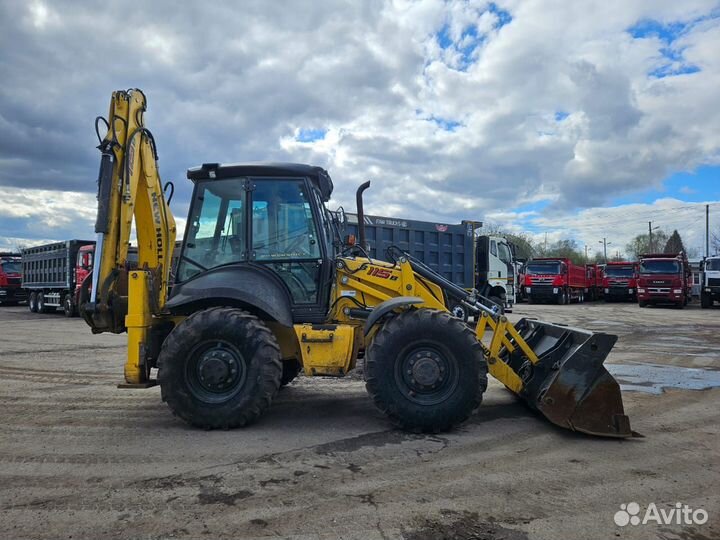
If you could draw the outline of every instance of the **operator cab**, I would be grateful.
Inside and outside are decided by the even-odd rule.
[[[334,260],[333,232],[330,215],[323,204],[329,200],[333,186],[329,175],[324,169],[307,165],[285,163],[251,164],[206,164],[188,171],[187,175],[195,185],[174,287],[170,297],[169,308],[178,303],[178,297],[206,274],[223,274],[223,289],[233,289],[240,297],[258,292],[258,279],[286,299],[274,299],[276,303],[288,303],[294,319],[308,321],[308,317],[324,318],[327,311]],[[232,272],[243,266],[242,274]],[[248,279],[249,268],[253,273],[253,279]],[[226,294],[218,290],[215,294]]]

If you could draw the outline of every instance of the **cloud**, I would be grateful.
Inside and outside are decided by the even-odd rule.
[[[88,236],[98,160],[93,124],[96,115],[105,114],[111,90],[139,86],[149,95],[147,123],[158,141],[162,177],[177,181],[177,214],[183,216],[191,189],[184,170],[203,162],[278,160],[311,162],[328,168],[336,183],[334,202],[352,209],[355,186],[371,177],[367,210],[412,218],[452,221],[514,211],[525,205],[544,201],[555,217],[610,203],[627,194],[659,187],[668,174],[720,162],[720,105],[716,90],[720,85],[720,23],[716,2],[696,0],[685,2],[544,2],[431,0],[382,2],[322,1],[307,3],[243,2],[242,9],[223,3],[159,1],[114,3],[35,0],[0,4],[0,46],[4,78],[0,91],[0,184],[4,195],[33,189],[46,194],[34,203],[44,217],[39,221],[17,209],[0,213],[0,237],[38,239],[64,234]],[[26,209],[22,200],[7,198],[2,203]],[[649,31],[637,31],[643,21],[654,21]],[[68,201],[49,192],[75,193]],[[683,27],[669,38],[661,32]]]
[[[627,204],[609,207],[586,209],[569,215],[557,216],[550,212],[495,212],[487,215],[487,220],[492,223],[512,232],[528,232],[535,242],[544,243],[547,234],[547,242],[551,243],[561,239],[574,238],[582,251],[587,245],[589,254],[600,251],[602,239],[606,238],[609,243],[608,253],[625,252],[625,247],[636,235],[648,233],[648,221],[669,235],[676,228],[680,233],[686,247],[695,251],[699,257],[704,253],[705,241],[705,220],[706,204],[710,204],[710,229],[715,232],[720,226],[720,202],[712,201],[697,203],[689,203],[675,198],[667,197],[658,199],[650,203]]]

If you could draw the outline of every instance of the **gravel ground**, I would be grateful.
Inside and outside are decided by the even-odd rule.
[[[206,432],[190,428],[172,416],[160,399],[159,390],[119,390],[124,356],[124,336],[92,335],[82,321],[55,314],[33,315],[24,307],[0,307],[0,538],[288,538],[523,539],[598,538],[710,540],[720,537],[720,389],[715,387],[720,366],[720,310],[639,308],[632,304],[594,304],[562,306],[519,305],[511,319],[526,315],[621,336],[608,361],[637,391],[624,391],[625,408],[634,429],[646,437],[621,441],[600,439],[563,431],[540,419],[492,380],[480,410],[456,431],[435,436],[413,435],[394,430],[370,402],[361,379],[299,379],[279,393],[270,411],[256,424],[243,430]],[[645,524],[617,527],[613,519],[621,504],[639,502],[642,516],[650,503],[667,512],[679,502],[708,512],[706,524]],[[684,383],[690,376],[703,384],[692,386],[689,390]]]

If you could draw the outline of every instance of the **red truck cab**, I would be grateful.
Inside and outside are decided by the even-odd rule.
[[[22,277],[22,268],[20,256],[13,253],[0,253],[0,304],[16,304],[21,301],[26,299],[27,295],[21,287]]]
[[[524,285],[526,294],[530,303],[541,301],[549,301],[565,305],[575,298],[578,302],[584,301],[587,282],[585,267],[575,264],[567,258],[534,258],[529,261],[527,265]]]
[[[76,275],[76,289],[75,294],[76,306],[79,296],[79,291],[85,279],[92,274],[95,245],[93,244],[81,246],[78,252],[75,271]]]
[[[678,254],[648,254],[640,256],[639,271],[639,277],[637,287],[637,297],[639,306],[644,307],[650,304],[671,304],[679,308],[684,307],[690,301],[692,289],[692,273],[686,256],[682,252]]]
[[[623,261],[621,262],[608,262],[605,268],[605,275],[603,281],[604,296],[606,302],[617,301],[625,301],[630,300],[635,301],[637,296],[637,285],[639,274],[639,262]]]

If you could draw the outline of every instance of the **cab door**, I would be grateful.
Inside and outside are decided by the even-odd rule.
[[[320,322],[326,319],[329,296],[329,285],[328,272],[331,266],[327,243],[323,235],[322,222],[312,185],[306,178],[263,178],[250,178],[251,186],[249,191],[251,212],[249,217],[250,245],[249,261],[262,265],[273,271],[284,283],[289,293],[294,321]]]

